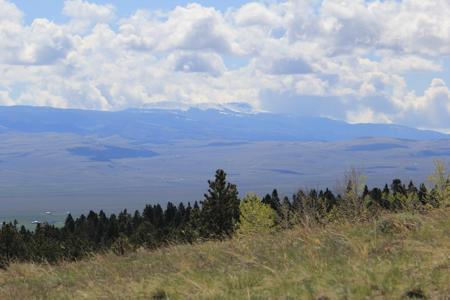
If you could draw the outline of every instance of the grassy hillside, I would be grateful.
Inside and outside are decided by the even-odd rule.
[[[273,235],[260,235],[252,237],[243,237],[223,242],[208,242],[196,245],[179,245],[150,252],[143,250],[121,257],[112,254],[100,255],[84,261],[53,266],[29,264],[12,264],[7,271],[0,271],[0,299],[63,299],[68,298],[85,299],[128,299],[133,298],[152,299],[232,299],[403,299],[425,297],[429,299],[450,299],[450,208],[437,210],[424,214],[389,214],[374,222],[360,225],[350,224],[330,225],[324,228],[298,228]]]

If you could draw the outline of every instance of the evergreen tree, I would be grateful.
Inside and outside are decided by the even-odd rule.
[[[269,205],[274,211],[279,211],[281,204],[280,198],[279,198],[277,189],[274,189],[271,195],[268,194],[262,199],[262,203]]]
[[[326,212],[330,212],[337,204],[337,200],[334,194],[327,188],[323,194],[323,198],[325,202],[325,204]]]
[[[369,196],[369,190],[367,185],[365,185],[364,188],[362,196],[363,200],[368,194]]]
[[[121,234],[127,237],[131,235],[133,230],[132,216],[131,218],[131,216],[126,209],[125,210],[121,212],[118,216],[118,222],[119,230],[119,234]]]
[[[408,193],[417,193],[418,191],[418,190],[412,181],[410,181],[408,185],[407,192]]]
[[[67,233],[73,234],[75,230],[75,222],[71,214],[68,214],[66,218],[64,228]]]
[[[21,253],[23,253],[24,249],[24,245],[22,241],[21,237],[17,229],[17,223],[16,221],[13,223],[3,223],[0,232],[0,264],[7,265],[11,260],[19,257]]]
[[[140,213],[137,209],[134,214],[132,222],[133,226],[133,230],[136,230],[142,222],[142,218]]]
[[[394,194],[397,194],[406,195],[406,189],[404,185],[402,183],[400,179],[394,179],[391,185],[391,189]]]
[[[284,197],[279,209],[277,217],[277,223],[281,228],[286,229],[292,227],[293,223],[294,215],[293,216],[292,206],[288,198],[289,197]]]
[[[182,226],[187,222],[186,213],[186,209],[183,203],[182,202],[179,204],[174,217],[174,227],[178,229],[178,228]]]
[[[419,201],[424,205],[428,203],[428,191],[425,185],[425,184],[422,183],[419,188],[418,195]]]
[[[190,216],[186,219],[188,220],[182,232],[183,239],[187,242],[191,243],[199,239],[200,237],[202,226],[202,218],[200,208],[197,201],[195,201],[193,206],[191,207],[190,203],[188,203],[187,211],[187,215]]]
[[[175,217],[177,213],[177,208],[172,202],[168,202],[167,205],[166,209],[164,212],[164,219],[167,226],[173,226],[175,221]]]
[[[153,225],[157,228],[161,229],[163,228],[165,223],[164,216],[164,212],[160,204],[158,204],[153,207]]]
[[[385,184],[383,191],[383,197],[387,197],[390,193],[390,192],[389,188],[387,184]]]
[[[218,169],[216,172],[214,181],[208,180],[209,188],[208,193],[204,195],[205,199],[200,203],[202,204],[201,215],[202,235],[209,238],[222,238],[227,236],[231,236],[235,229],[235,225],[239,220],[239,205],[238,192],[235,185],[227,182],[226,179],[226,173],[222,170]]]
[[[105,240],[109,243],[111,243],[116,239],[119,237],[119,227],[117,218],[115,214],[111,214],[109,219],[108,226],[105,236]]]
[[[144,221],[147,221],[153,224],[154,222],[153,214],[154,216],[153,210],[153,206],[151,205],[146,205],[144,209],[143,214]]]

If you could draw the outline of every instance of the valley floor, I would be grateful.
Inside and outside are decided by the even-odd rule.
[[[204,299],[406,299],[411,298],[450,299],[450,208],[445,208],[422,214],[416,213],[388,214],[376,221],[362,225],[348,224],[339,224],[313,229],[297,228],[275,234],[236,238],[226,242],[208,242],[195,245],[178,245],[154,251],[141,250],[122,257],[113,254],[99,255],[87,260],[55,266],[31,264],[12,264],[7,271],[0,271],[0,299]]]

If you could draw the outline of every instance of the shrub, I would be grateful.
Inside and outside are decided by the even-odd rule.
[[[125,235],[120,235],[118,239],[116,240],[112,246],[112,250],[116,255],[121,256],[125,255],[133,250],[133,248],[128,239]]]
[[[262,203],[256,194],[247,194],[243,199],[240,204],[240,214],[239,233],[244,235],[257,233],[272,232],[275,227],[275,221],[276,213],[269,205]]]

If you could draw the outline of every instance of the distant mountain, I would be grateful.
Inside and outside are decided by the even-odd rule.
[[[64,212],[81,213],[91,209],[113,211],[142,208],[147,203],[171,201],[199,201],[205,190],[206,183],[217,168],[227,170],[231,181],[239,186],[240,193],[255,192],[262,195],[277,188],[281,194],[291,195],[300,187],[335,187],[337,178],[343,178],[343,172],[353,166],[361,168],[368,177],[368,184],[381,185],[391,178],[421,182],[432,172],[433,160],[450,158],[450,139],[448,135],[430,131],[423,131],[402,126],[374,124],[353,124],[322,118],[310,118],[264,113],[238,113],[228,110],[209,110],[191,109],[186,111],[161,109],[108,112],[30,107],[0,107],[0,217],[22,216],[25,220],[41,220],[42,212],[51,211],[63,216]]]
[[[138,142],[168,142],[176,140],[233,140],[256,141],[328,141],[347,140],[365,137],[386,137],[418,140],[447,138],[450,136],[438,132],[416,129],[403,126],[387,124],[349,124],[345,122],[317,117],[303,117],[266,113],[238,113],[228,110],[210,110],[190,109],[186,111],[176,110],[152,109],[139,110],[135,109],[115,112],[20,106],[0,107],[0,133],[13,131],[18,132],[35,133],[46,132],[71,133],[79,135],[91,135],[104,137],[111,136],[118,136]]]

